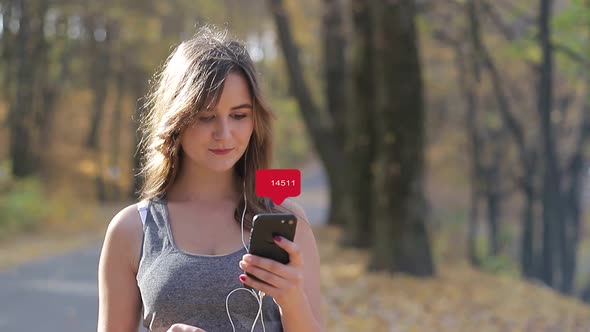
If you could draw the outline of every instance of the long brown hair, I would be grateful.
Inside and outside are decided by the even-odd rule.
[[[141,118],[142,143],[139,148],[143,159],[139,175],[143,176],[143,184],[139,193],[140,200],[162,198],[167,193],[174,181],[181,165],[182,153],[180,146],[180,133],[196,119],[196,114],[216,105],[222,92],[225,79],[229,73],[238,73],[247,81],[253,101],[253,111],[254,129],[245,153],[233,167],[241,183],[245,181],[245,191],[248,201],[245,219],[245,226],[250,228],[252,218],[257,213],[268,211],[267,202],[255,195],[255,176],[256,170],[270,167],[272,156],[272,121],[274,116],[270,108],[263,100],[254,65],[245,46],[239,41],[229,38],[227,32],[208,26],[201,29],[190,39],[183,42],[175,48],[153,80],[152,90],[148,96],[146,106],[147,111]],[[233,216],[239,223],[245,202],[242,195]],[[275,207],[273,211],[283,211]]]

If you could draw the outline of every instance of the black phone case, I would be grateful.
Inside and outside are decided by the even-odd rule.
[[[253,224],[250,235],[249,246],[249,253],[255,255],[269,258],[284,264],[289,264],[289,257],[286,251],[274,243],[273,236],[279,235],[293,242],[297,223],[297,219],[294,214],[265,213],[257,214],[253,219]]]

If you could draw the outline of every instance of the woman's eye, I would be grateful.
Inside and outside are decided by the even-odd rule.
[[[244,114],[235,114],[233,117],[238,120],[245,118],[247,116]]]
[[[211,121],[214,117],[212,116],[208,116],[210,117],[201,117],[200,116],[199,121],[206,122]]]

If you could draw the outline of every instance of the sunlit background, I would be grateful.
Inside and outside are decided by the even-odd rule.
[[[138,182],[137,125],[153,76],[176,45],[207,24],[214,24],[245,43],[258,69],[261,86],[277,117],[274,126],[274,168],[299,168],[302,172],[302,194],[297,197],[314,226],[320,247],[325,320],[330,331],[590,331],[590,180],[590,1],[586,0],[185,0],[163,1],[0,0],[0,331],[95,331],[97,312],[96,270],[101,241],[109,221],[119,209],[134,202]]]

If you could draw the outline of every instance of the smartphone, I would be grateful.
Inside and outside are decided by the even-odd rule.
[[[292,241],[294,240],[297,222],[297,219],[294,214],[286,213],[263,213],[254,216],[249,243],[249,253],[255,255],[269,258],[284,264],[289,264],[289,256],[287,252],[276,244],[273,239],[276,234]]]

